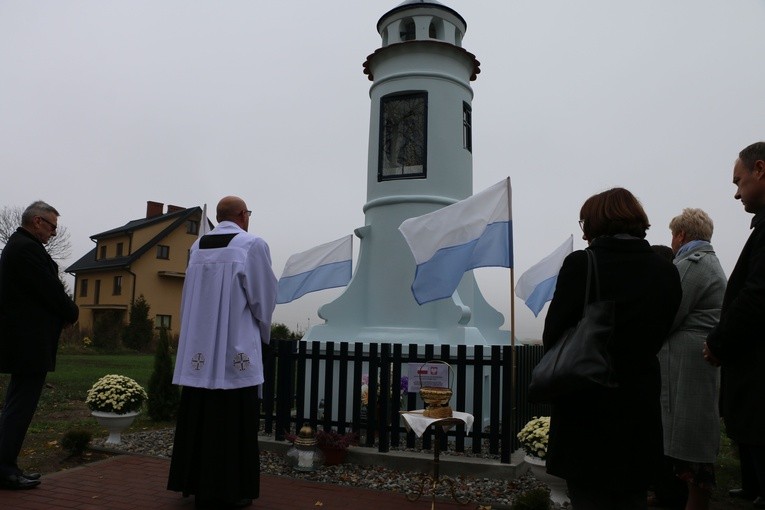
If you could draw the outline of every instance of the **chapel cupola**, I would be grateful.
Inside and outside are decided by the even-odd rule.
[[[437,40],[461,47],[463,36],[466,30],[466,22],[456,11],[434,0],[406,0],[399,5],[382,16],[378,22],[377,29],[382,38],[382,46],[415,40]]]

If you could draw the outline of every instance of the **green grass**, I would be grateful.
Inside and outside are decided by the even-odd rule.
[[[94,354],[59,354],[55,371],[48,374],[38,408],[28,432],[20,461],[30,469],[46,473],[70,466],[61,464],[64,454],[60,446],[61,439],[70,430],[82,429],[90,432],[94,438],[104,437],[108,434],[96,423],[85,403],[87,391],[97,379],[110,373],[130,376],[146,389],[153,370],[154,355],[141,354],[98,355]],[[174,427],[173,422],[153,422],[144,411],[136,420],[129,431]],[[0,401],[4,399],[10,375],[0,374]]]
[[[147,387],[153,368],[154,356],[146,354],[122,354],[118,355],[58,355],[57,370],[48,374],[47,382],[69,392],[80,392],[84,401],[84,394],[96,380],[105,375],[114,373],[131,377],[143,386]]]
[[[56,371],[49,373],[46,379],[46,389],[43,393],[38,408],[38,415],[42,411],[53,409],[64,410],[84,406],[87,390],[101,377],[108,374],[124,375],[134,379],[146,389],[153,369],[153,355],[59,355],[57,363]]]

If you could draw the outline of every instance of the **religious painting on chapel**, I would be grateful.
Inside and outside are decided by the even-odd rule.
[[[427,92],[385,96],[381,100],[378,181],[398,179],[426,178],[427,145]]]

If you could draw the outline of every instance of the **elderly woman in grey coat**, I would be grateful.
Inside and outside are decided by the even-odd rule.
[[[659,353],[662,380],[661,401],[665,455],[671,459],[677,476],[688,483],[688,498],[685,509],[708,509],[711,491],[715,484],[714,465],[719,450],[720,424],[718,408],[719,369],[704,362],[702,351],[706,337],[718,321],[727,280],[710,242],[713,231],[713,222],[703,210],[687,208],[670,222],[672,238],[671,246],[675,255],[674,262],[681,276],[683,297],[669,337]]]

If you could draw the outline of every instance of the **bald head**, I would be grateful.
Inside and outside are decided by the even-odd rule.
[[[250,211],[247,210],[246,203],[241,198],[234,196],[226,196],[219,201],[216,211],[216,218],[218,222],[225,221],[230,221],[235,223],[245,230],[248,228]]]

